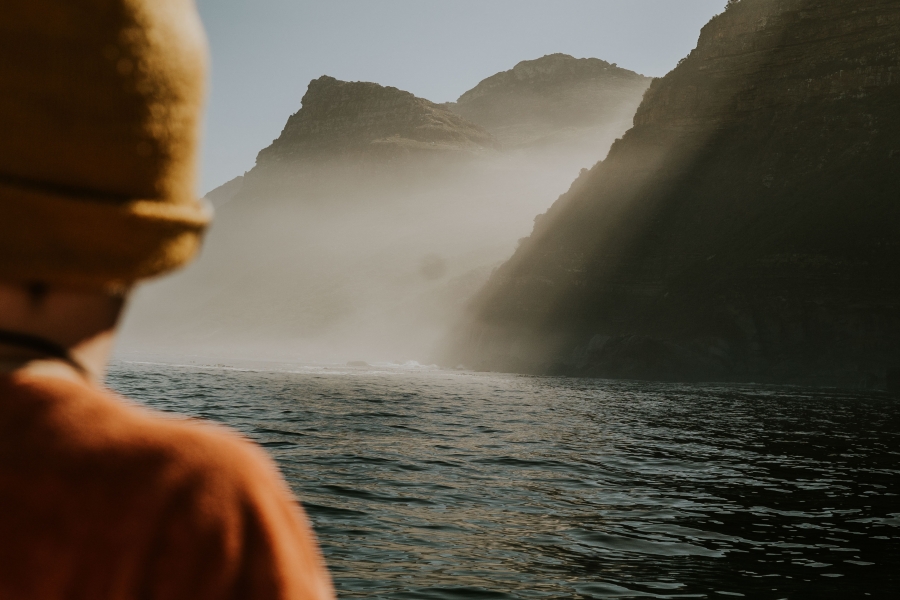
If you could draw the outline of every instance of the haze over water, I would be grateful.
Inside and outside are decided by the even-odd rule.
[[[656,384],[450,372],[410,365],[352,369],[277,365],[224,368],[118,362],[108,379],[114,388],[154,408],[225,423],[260,443],[273,455],[314,523],[341,597],[394,598],[838,598],[887,597],[898,585],[895,565],[900,557],[900,472],[897,467],[900,408],[887,396],[765,387]]]
[[[170,357],[199,356],[218,359],[294,360],[303,362],[404,361],[434,362],[434,350],[467,302],[487,280],[492,270],[513,254],[518,240],[530,234],[536,216],[544,211],[598,155],[629,127],[631,115],[612,121],[590,148],[555,148],[526,152],[494,153],[464,164],[384,166],[385,172],[359,175],[353,167],[329,164],[318,168],[284,193],[244,195],[216,206],[216,219],[199,260],[184,271],[139,289],[126,321],[119,353],[125,357]]]

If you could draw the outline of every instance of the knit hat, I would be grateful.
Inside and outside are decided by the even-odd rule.
[[[195,194],[196,160],[207,57],[205,37],[192,0],[4,0],[0,13],[0,280],[47,283],[101,289],[124,289],[138,280],[181,266],[195,254],[212,211]]]

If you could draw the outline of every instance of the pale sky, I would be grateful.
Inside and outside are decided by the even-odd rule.
[[[206,122],[201,189],[202,194],[253,167],[257,152],[279,135],[288,117],[298,110],[309,81],[324,74],[348,81],[369,81],[394,86],[436,102],[453,100],[489,75],[512,68],[517,62],[559,52],[581,57],[597,57],[649,76],[662,76],[695,46],[701,26],[722,10],[727,0],[198,0],[198,4],[210,41],[212,52],[212,83]]]

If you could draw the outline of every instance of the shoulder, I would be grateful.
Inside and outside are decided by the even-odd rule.
[[[333,598],[332,586],[312,528],[271,458],[258,446],[233,431],[218,425],[193,420],[173,419],[133,406],[128,406],[129,418],[151,448],[165,456],[163,488],[168,489],[166,510],[158,528],[159,545],[167,550],[159,556],[156,568],[165,573],[180,573],[175,578],[188,588],[195,586],[198,591],[190,597],[200,597],[200,590],[217,585],[233,591],[235,597],[322,600]]]
[[[13,468],[32,479],[43,478],[80,496],[92,490],[113,504],[128,500],[148,507],[152,499],[158,504],[189,498],[194,504],[205,503],[201,510],[210,515],[244,503],[269,505],[272,497],[283,504],[294,504],[290,492],[270,457],[260,448],[237,432],[213,423],[150,410],[104,389],[76,380],[59,377],[41,377],[26,374],[3,378],[0,384],[0,455],[6,467]]]
[[[29,481],[39,476],[72,499],[67,509],[74,520],[89,514],[100,517],[97,526],[130,532],[128,543],[137,554],[151,557],[142,568],[145,579],[139,586],[155,588],[161,598],[176,591],[184,597],[255,597],[316,600],[333,598],[332,588],[311,527],[270,457],[259,447],[232,430],[211,423],[171,416],[148,410],[104,390],[68,380],[45,378],[23,378],[0,384],[0,394],[7,396],[21,426],[16,456],[28,455]],[[0,440],[0,455],[4,445],[13,447],[15,440]],[[224,596],[206,594],[215,588],[223,591]],[[21,444],[29,445],[22,453]]]
[[[155,467],[171,471],[171,475],[215,472],[217,480],[238,485],[242,480],[272,477],[278,478],[277,471],[269,458],[261,449],[238,433],[223,426],[178,415],[158,412],[141,406],[110,391],[76,380],[60,377],[41,377],[25,374],[6,378],[1,394],[12,397],[7,402],[7,423],[16,423],[15,431],[5,432],[19,438],[18,443],[27,444],[29,439],[40,437],[45,451],[58,460],[88,460],[99,466],[110,462],[128,469],[130,461],[144,461],[143,468]],[[104,455],[118,460],[106,461]]]

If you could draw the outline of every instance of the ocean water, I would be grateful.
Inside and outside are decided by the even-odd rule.
[[[900,400],[875,394],[753,386],[681,385],[452,372],[406,365],[363,368],[270,366],[239,368],[118,362],[110,370],[110,387],[154,408],[226,423],[268,449],[312,519],[341,598],[453,599],[458,598],[900,598],[900,413]]]

